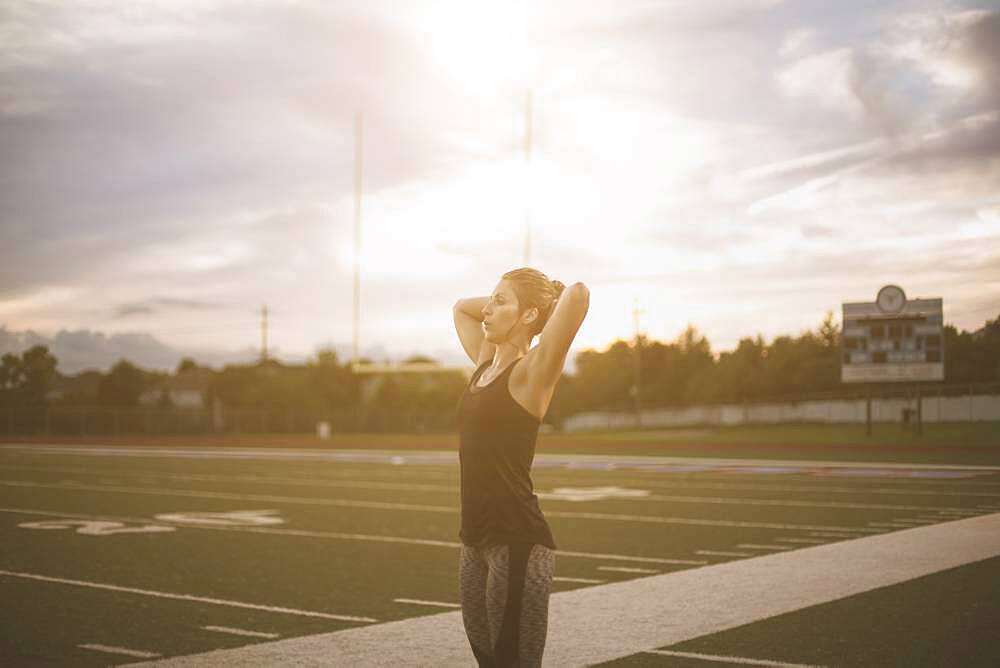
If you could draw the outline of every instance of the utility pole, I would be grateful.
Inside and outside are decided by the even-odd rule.
[[[268,345],[267,341],[268,319],[268,309],[266,304],[262,306],[261,313],[262,317],[261,326],[261,335],[262,339],[261,344],[261,363],[262,365],[268,361]]]
[[[358,112],[356,116],[355,133],[354,185],[355,195],[355,224],[353,320],[352,367],[358,363],[360,303],[360,272],[362,199],[363,119],[362,113]]]
[[[532,193],[531,170],[531,161],[533,134],[533,98],[531,88],[526,91],[525,106],[525,133],[524,142],[525,164],[524,192],[525,202],[525,229],[524,252],[524,266],[530,266],[531,242],[531,199]]]
[[[634,298],[633,311],[634,339],[634,392],[636,419],[636,425],[642,427],[641,406],[641,351],[640,328],[640,315],[642,311],[639,306],[638,298]]]

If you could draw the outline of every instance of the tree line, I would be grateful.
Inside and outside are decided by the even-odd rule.
[[[320,351],[304,365],[287,365],[275,360],[229,365],[217,371],[185,358],[173,372],[145,370],[122,358],[108,372],[91,371],[65,377],[57,372],[58,361],[45,346],[36,346],[18,355],[9,352],[0,359],[0,409],[29,411],[50,406],[98,406],[131,409],[141,404],[166,410],[175,406],[168,389],[184,379],[203,389],[206,407],[221,406],[228,410],[295,411],[376,430],[417,427],[430,430],[451,429],[458,400],[468,380],[462,372],[392,374],[376,377],[357,374],[331,350]],[[574,413],[596,410],[620,411],[725,402],[743,402],[857,391],[840,383],[841,348],[839,327],[829,312],[816,329],[767,341],[761,336],[741,338],[734,349],[715,354],[707,338],[690,325],[673,341],[657,341],[640,335],[633,341],[617,340],[603,350],[585,350],[575,356],[575,374],[563,374],[546,418],[557,425]],[[944,326],[945,384],[1000,382],[1000,315],[975,332],[960,331],[951,325]],[[427,357],[415,356],[407,362],[433,362]],[[891,386],[868,387],[868,392],[899,388]]]

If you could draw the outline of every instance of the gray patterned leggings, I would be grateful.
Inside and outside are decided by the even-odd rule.
[[[462,544],[460,558],[460,594],[464,626],[475,657],[480,667],[540,666],[546,640],[549,597],[554,569],[555,551],[543,545],[493,545],[485,547],[472,547]]]

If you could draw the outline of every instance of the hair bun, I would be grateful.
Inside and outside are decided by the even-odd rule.
[[[555,299],[558,299],[565,288],[565,285],[561,282],[557,280],[552,280],[551,283],[553,288],[555,292]]]

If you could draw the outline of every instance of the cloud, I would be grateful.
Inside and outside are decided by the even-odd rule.
[[[703,317],[717,332],[734,331],[775,291],[774,328],[807,311],[816,294],[795,296],[786,279],[808,286],[813,262],[827,281],[853,285],[867,270],[843,258],[872,249],[929,253],[953,243],[990,239],[991,216],[1000,187],[997,159],[997,12],[894,2],[868,4],[747,2],[731,3],[524,3],[464,61],[449,62],[441,43],[469,44],[470,35],[449,34],[448,6],[388,3],[133,3],[123,5],[8,2],[0,18],[0,319],[20,331],[92,331],[111,337],[142,329],[176,350],[193,341],[209,351],[256,347],[261,305],[271,308],[272,340],[303,356],[318,341],[350,338],[353,273],[353,175],[355,111],[365,109],[362,340],[409,352],[439,349],[453,339],[447,308],[468,291],[487,292],[501,273],[521,263],[525,219],[532,220],[533,263],[562,280],[594,283],[593,313],[580,338],[594,345],[629,329],[629,292],[648,291],[652,311]],[[486,46],[529,44],[536,61],[532,181],[524,186],[521,97],[512,78],[487,79],[508,65]],[[968,282],[986,275],[983,265],[956,260],[947,282]],[[708,289],[716,283],[753,299],[733,302]],[[669,284],[642,281],[661,270],[672,272]],[[906,261],[898,270],[934,268]]]

